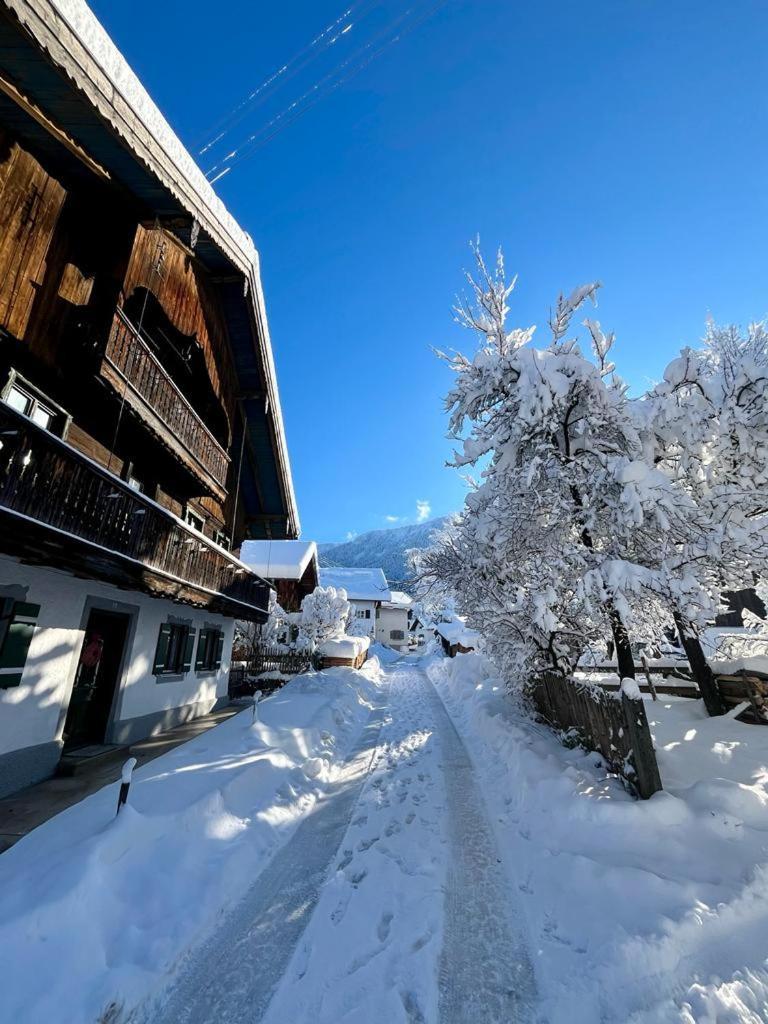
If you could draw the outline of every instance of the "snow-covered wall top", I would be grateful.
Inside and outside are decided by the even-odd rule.
[[[379,568],[333,568],[320,568],[319,578],[321,586],[326,587],[343,588],[350,600],[369,601],[391,601],[391,595],[383,571]]]
[[[301,580],[313,557],[317,557],[317,547],[314,541],[286,540],[249,540],[242,543],[240,554],[240,559],[251,567],[254,572],[268,579]]]

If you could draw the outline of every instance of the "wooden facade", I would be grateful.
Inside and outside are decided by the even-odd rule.
[[[239,274],[208,241],[207,261],[195,254],[196,226],[193,218],[176,213],[162,216],[94,160],[77,159],[56,130],[40,131],[47,119],[27,116],[32,103],[9,100],[7,89],[0,104],[0,399],[0,551],[69,570],[74,550],[81,573],[230,612],[240,618],[263,618],[267,586],[227,552],[238,548],[249,522],[277,523],[280,514],[244,506],[250,493],[258,496],[259,455],[246,443],[240,381],[227,319],[232,310],[225,314],[221,282],[231,283]],[[242,303],[247,303],[248,283],[240,271]],[[19,548],[22,521],[30,528]],[[105,153],[115,144],[105,131]],[[248,315],[236,311],[240,322],[249,323]],[[10,31],[4,14],[0,31]]]

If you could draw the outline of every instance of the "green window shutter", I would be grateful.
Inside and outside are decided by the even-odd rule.
[[[212,667],[217,670],[220,668],[222,659],[224,640],[224,635],[222,631],[216,631],[214,635],[215,639],[215,653]]]
[[[4,628],[1,634],[2,642],[0,649],[0,688],[9,688],[20,684],[30,645],[34,632],[40,609],[39,605],[26,602],[14,602],[4,601],[0,612],[4,617]]]
[[[181,669],[182,673],[186,673],[190,670],[192,663],[196,629],[188,627],[185,641],[183,663]]]
[[[195,663],[195,670],[200,671],[204,669],[206,664],[207,651],[210,640],[210,631],[201,629],[198,641]]]
[[[159,633],[153,668],[153,674],[157,675],[163,673],[166,669],[169,645],[172,628],[169,623],[161,625]]]

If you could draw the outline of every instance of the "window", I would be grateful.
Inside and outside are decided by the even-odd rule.
[[[226,533],[222,530],[214,530],[212,538],[215,543],[228,550],[229,548],[229,539]]]
[[[364,615],[365,619],[369,619],[371,618],[371,614],[370,609],[366,609]]]
[[[204,518],[189,508],[185,509],[184,521],[195,530],[200,533],[203,533],[204,527]]]
[[[30,419],[40,427],[58,433],[63,433],[63,427],[67,421],[66,415],[51,402],[40,397],[33,388],[13,373],[9,384],[3,396],[4,400],[9,406]]]
[[[0,688],[9,688],[20,684],[29,648],[40,609],[40,605],[0,598]]]
[[[364,610],[358,608],[355,612],[355,618],[358,619],[364,619],[366,616]]]
[[[405,635],[403,630],[398,629],[390,630],[390,639],[396,641],[401,641],[405,639]]]
[[[194,647],[195,629],[186,625],[170,623],[165,623],[160,628],[155,656],[153,672],[156,675],[175,675],[184,674],[190,670],[192,662],[192,656]]]
[[[214,628],[205,628],[200,631],[195,662],[195,668],[196,672],[214,671],[218,670],[221,664],[224,640],[224,635],[222,630]]]

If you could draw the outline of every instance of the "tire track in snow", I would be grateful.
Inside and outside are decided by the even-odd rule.
[[[255,1024],[262,1018],[309,921],[330,868],[348,828],[357,801],[375,757],[385,709],[382,705],[373,711],[331,791],[325,795],[261,873],[251,889],[219,926],[213,936],[190,955],[173,987],[159,1002],[130,1019],[156,1024]]]
[[[512,919],[514,895],[500,863],[496,843],[468,753],[437,691],[424,673],[420,672],[427,689],[443,755],[442,761],[449,821],[448,827],[452,850],[448,868],[443,941],[440,963],[439,1000],[439,1024],[510,1024],[533,1021],[536,994],[534,976],[522,931]]]

